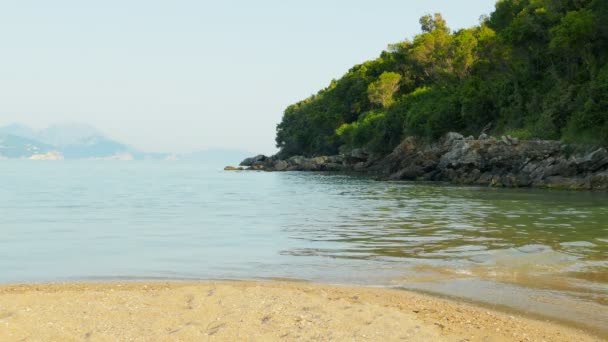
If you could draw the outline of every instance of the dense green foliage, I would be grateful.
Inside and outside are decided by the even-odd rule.
[[[495,11],[488,17],[483,17],[479,26],[452,32],[440,14],[424,16],[420,21],[423,32],[412,39],[393,44],[376,59],[354,67],[345,75],[315,95],[287,108],[282,121],[277,128],[277,145],[284,156],[297,154],[312,155],[336,153],[341,145],[364,147],[380,153],[392,150],[405,136],[414,135],[434,139],[449,131],[457,131],[467,134],[477,134],[489,124],[494,134],[508,134],[522,138],[546,138],[594,144],[608,144],[608,0],[502,0],[497,3]]]

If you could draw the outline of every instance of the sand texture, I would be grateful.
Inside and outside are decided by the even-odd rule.
[[[315,341],[582,341],[602,341],[601,337],[591,335],[577,329],[490,310],[472,305],[399,290],[338,287],[297,283],[218,282],[214,283],[158,283],[11,285],[0,287],[0,341],[290,341],[294,340]]]

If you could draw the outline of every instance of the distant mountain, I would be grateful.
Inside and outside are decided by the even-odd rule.
[[[26,126],[17,124],[0,127],[0,158],[37,158],[41,155],[53,152],[52,157],[59,156],[66,159],[139,159],[156,158],[163,159],[167,155],[143,153],[124,144],[106,137],[94,127],[82,124],[70,124],[54,125],[40,131],[36,131]]]
[[[0,135],[10,135],[18,137],[21,137],[34,140],[38,140],[37,132],[31,128],[27,126],[19,124],[11,124],[0,128]]]
[[[239,150],[217,148],[183,154],[149,153],[140,151],[122,143],[109,138],[94,127],[83,124],[70,124],[52,125],[45,129],[38,131],[26,126],[18,124],[12,124],[0,128],[0,159],[10,158],[27,159],[94,159],[141,160],[184,160],[201,162],[212,165],[224,166],[230,164],[234,164],[251,155],[251,152]]]
[[[0,129],[0,157],[9,158],[28,158],[34,155],[45,154],[54,150],[54,147],[43,143],[42,142],[24,137],[2,133],[4,131]]]
[[[94,127],[86,124],[71,123],[69,124],[60,124],[52,125],[36,133],[37,139],[47,144],[57,146],[79,145],[82,142],[88,143],[86,141],[93,137],[101,137],[104,135]]]
[[[99,135],[86,137],[76,141],[72,141],[66,145],[60,146],[59,150],[63,154],[66,159],[76,159],[99,158],[106,158],[118,155],[124,155],[132,153],[130,152],[135,152],[126,145]],[[66,142],[69,140],[63,140]]]

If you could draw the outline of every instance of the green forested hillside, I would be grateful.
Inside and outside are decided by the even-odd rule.
[[[434,139],[449,131],[478,135],[482,129],[490,127],[489,133],[506,134],[521,138],[562,139],[566,141],[594,144],[608,144],[608,0],[500,0],[492,14],[482,18],[479,26],[452,32],[440,14],[420,18],[422,32],[412,39],[393,44],[376,59],[356,66],[315,95],[287,108],[282,121],[277,128],[277,144],[283,156],[331,154],[336,153],[341,145],[364,147],[379,153],[390,151],[406,136],[413,135]]]

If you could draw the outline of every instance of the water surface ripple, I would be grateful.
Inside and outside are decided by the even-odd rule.
[[[451,295],[569,320],[600,329],[608,324],[608,193],[478,188],[416,183],[379,182],[364,178],[314,173],[225,172],[202,164],[181,162],[106,162],[100,161],[58,162],[1,161],[0,170],[0,283],[128,279],[238,279],[289,278],[341,284],[401,287]]]

